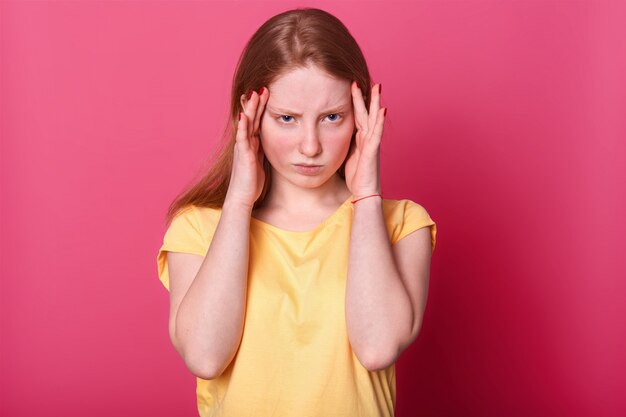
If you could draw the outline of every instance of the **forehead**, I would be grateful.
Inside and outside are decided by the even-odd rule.
[[[270,96],[267,105],[274,107],[289,108],[294,110],[311,109],[319,109],[346,104],[351,102],[350,81],[335,78],[316,66],[310,66],[303,68],[298,68],[282,75],[269,85]]]

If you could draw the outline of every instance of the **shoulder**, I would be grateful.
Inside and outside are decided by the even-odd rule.
[[[192,205],[187,205],[177,211],[167,229],[163,238],[163,243],[158,252],[157,258],[158,270],[159,276],[165,287],[169,289],[169,274],[167,264],[167,252],[178,252],[189,253],[201,256],[205,256],[207,252],[219,219],[221,213],[221,209]]]
[[[177,211],[168,227],[165,237],[166,241],[170,240],[183,241],[193,240],[200,241],[206,244],[206,237],[212,235],[218,223],[221,213],[221,209],[201,206],[192,204],[185,206]]]
[[[394,219],[398,220],[403,219],[408,216],[413,217],[423,217],[421,218],[429,217],[427,210],[420,204],[409,199],[401,199],[397,200],[391,199],[383,199],[383,210],[386,218]]]
[[[191,223],[199,224],[214,221],[216,218],[218,221],[221,214],[221,208],[217,208],[202,206],[194,204],[190,204],[178,210],[172,218],[172,223],[185,221]]]
[[[414,231],[427,226],[431,226],[431,234],[434,248],[436,229],[435,223],[424,206],[410,199],[401,199],[397,200],[387,199],[383,199],[383,211],[390,237],[391,242],[395,243],[401,239]]]
[[[209,207],[197,205],[190,205],[189,208],[200,225],[207,224],[217,224],[221,215],[222,208]]]

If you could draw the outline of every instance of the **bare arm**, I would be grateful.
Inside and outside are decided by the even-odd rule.
[[[419,330],[426,301],[431,250],[430,235],[428,228],[418,230],[405,237],[392,247],[389,241],[382,209],[382,200],[378,198],[370,198],[356,203],[352,227],[349,257],[348,282],[346,292],[346,319],[351,346],[360,362],[370,371],[383,369],[394,363],[399,355],[416,337]]]
[[[351,86],[355,116],[356,139],[352,146],[345,166],[346,182],[354,197],[364,197],[355,202],[351,233],[345,307],[348,336],[352,349],[362,365],[371,371],[383,369],[394,363],[399,355],[415,338],[419,330],[425,305],[428,285],[431,248],[430,234],[427,228],[410,233],[392,246],[389,240],[384,217],[382,198],[371,196],[380,193],[380,145],[387,108],[380,108],[381,84],[372,87],[369,111],[365,108],[364,96],[357,83],[353,81]]]
[[[202,378],[211,379],[220,375],[233,359],[241,340],[245,315],[249,245],[250,209],[242,206],[229,206],[225,205],[207,254],[194,277],[189,266],[190,256],[200,258],[196,255],[168,253],[171,288],[170,336],[173,344],[185,362],[190,371]]]
[[[263,162],[264,156],[258,135],[260,121],[269,93],[266,89],[259,94],[253,93],[247,101],[243,95],[241,101],[243,110],[238,121],[230,182],[220,218],[207,253],[200,265],[197,255],[168,253],[170,264],[170,336],[175,347],[192,373],[204,379],[212,379],[220,375],[234,358],[242,338],[246,305],[250,224],[252,209],[263,188],[264,180]]]

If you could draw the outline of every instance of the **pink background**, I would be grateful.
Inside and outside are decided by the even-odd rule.
[[[207,156],[226,123],[230,82],[241,48],[257,27],[270,16],[296,6],[321,6],[347,24],[365,52],[374,81],[384,84],[382,103],[390,109],[381,151],[383,191],[387,198],[410,198],[422,204],[438,224],[438,245],[432,260],[430,296],[420,337],[399,359],[397,416],[626,416],[626,186],[626,8],[622,1],[305,2],[0,2],[1,60],[1,330],[0,415],[5,416],[196,416],[195,381],[171,345],[167,335],[168,294],[157,278],[156,255],[163,239],[165,209],[179,191],[204,169]]]

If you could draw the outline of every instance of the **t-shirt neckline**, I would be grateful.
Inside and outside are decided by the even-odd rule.
[[[353,196],[351,194],[334,212],[321,223],[314,228],[310,230],[304,231],[293,231],[281,228],[251,216],[251,221],[264,228],[272,230],[280,233],[293,235],[296,236],[303,236],[317,233],[323,229],[335,219],[346,207],[350,207]]]

